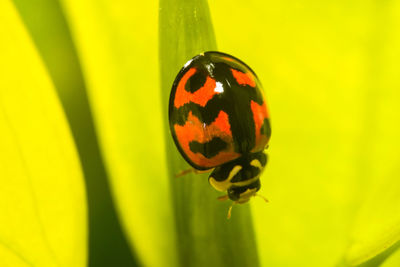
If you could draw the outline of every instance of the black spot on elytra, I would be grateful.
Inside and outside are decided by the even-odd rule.
[[[200,89],[205,83],[207,76],[204,72],[198,70],[198,71],[188,79],[185,85],[185,90],[189,92],[193,93]]]
[[[214,137],[211,141],[204,143],[200,143],[196,141],[193,141],[189,143],[189,147],[192,152],[195,153],[201,153],[204,157],[209,158],[211,158],[215,156],[221,151],[225,149],[226,149],[228,144],[220,138],[218,137]]]
[[[230,127],[232,134],[234,151],[241,154],[249,153],[253,149],[256,144],[256,139],[254,115],[251,109],[251,100],[262,106],[264,101],[259,88],[246,85],[239,85],[233,76],[231,68],[235,68],[244,72],[249,71],[247,67],[240,63],[236,64],[231,64],[231,62],[224,62],[212,60],[206,56],[204,64],[208,64],[209,68],[196,67],[196,71],[187,81],[185,85],[185,91],[194,93],[203,87],[208,77],[210,77],[221,84],[224,89],[222,93],[214,95],[204,106],[191,102],[185,104],[178,108],[170,104],[170,120],[173,124],[184,125],[187,121],[189,113],[198,118],[203,123],[207,125],[211,124],[217,117],[221,110],[228,114]],[[261,131],[270,132],[268,120]]]

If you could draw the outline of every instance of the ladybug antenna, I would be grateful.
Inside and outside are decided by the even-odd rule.
[[[257,196],[261,198],[267,203],[270,201],[265,197],[259,194],[255,194],[255,196]]]

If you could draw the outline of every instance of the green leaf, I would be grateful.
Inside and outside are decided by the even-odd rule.
[[[216,199],[221,193],[217,192],[208,184],[207,175],[188,175],[178,179],[174,176],[181,171],[190,167],[183,159],[177,150],[170,135],[167,119],[168,109],[168,101],[171,87],[176,75],[186,62],[194,56],[202,52],[217,49],[209,12],[207,1],[160,0],[160,52],[161,78],[165,134],[167,142],[167,155],[170,181],[172,189],[174,208],[177,230],[178,249],[181,266],[258,266],[258,260],[250,211],[248,205],[234,206],[232,218],[229,222],[226,217],[230,203],[220,203]]]
[[[390,256],[380,267],[396,267],[400,266],[400,249],[396,249],[398,250]]]
[[[387,96],[386,100],[379,104],[377,109],[380,119],[377,128],[379,139],[376,140],[372,157],[374,164],[371,168],[371,176],[370,188],[366,195],[365,200],[354,223],[350,245],[345,256],[345,261],[351,266],[357,266],[377,256],[378,261],[372,261],[367,264],[361,266],[377,266],[397,248],[400,246],[400,182],[399,178],[400,172],[399,152],[400,142],[399,138],[400,134],[400,129],[393,126],[393,121],[397,120],[396,114],[400,114],[400,109],[398,104],[400,100],[400,93],[396,90],[387,89],[391,87],[381,86],[381,93]],[[384,72],[383,76],[385,77],[382,83],[387,84],[396,83],[400,86],[397,75],[392,75],[394,69],[382,66]],[[394,58],[392,54],[385,59],[388,63],[396,60],[400,60],[400,55]],[[400,45],[400,39],[393,43],[389,45]],[[388,156],[382,157],[385,153]]]
[[[253,68],[263,83],[271,113],[272,135],[269,152],[270,158],[266,171],[262,178],[262,193],[271,201],[268,206],[256,201],[252,202],[258,249],[262,266],[333,266],[342,259],[348,248],[353,225],[356,233],[353,240],[360,250],[351,254],[352,261],[356,259],[363,261],[367,257],[357,258],[366,252],[371,257],[398,239],[400,183],[399,154],[400,148],[398,119],[400,112],[398,105],[400,99],[399,92],[399,1],[338,1],[330,2],[307,0],[295,4],[291,1],[249,1],[233,4],[227,1],[213,1],[210,7],[220,50],[238,56]],[[354,221],[360,206],[366,195],[368,199],[355,226]],[[367,238],[371,250],[359,246]]]
[[[87,256],[86,247],[87,243],[86,226],[86,204],[83,179],[77,153],[64,115],[48,75],[11,1],[0,1],[0,56],[2,60],[0,67],[0,208],[0,266],[85,266]]]
[[[29,32],[53,82],[65,111],[80,157],[86,185],[88,205],[89,239],[88,251],[89,255],[88,265],[97,267],[106,266],[130,266],[134,265],[131,251],[117,219],[116,209],[112,202],[109,185],[104,166],[100,153],[86,92],[85,84],[77,55],[63,11],[58,0],[41,0],[39,5],[37,1],[25,0],[13,0],[26,27]]]
[[[383,172],[376,173],[376,183],[373,184],[365,202],[362,207],[355,222],[353,232],[351,236],[351,243],[346,253],[345,262],[351,266],[378,266],[382,262],[394,251],[400,247],[400,184],[398,176],[399,163],[397,159],[396,161],[382,163],[387,166],[382,168]],[[396,131],[390,140],[391,144],[397,147],[400,145],[398,138],[400,131]],[[392,111],[398,104],[393,103],[391,107]],[[391,152],[395,154],[399,154],[396,150]],[[400,95],[394,99],[400,100]],[[375,256],[376,260],[372,260]]]
[[[365,166],[366,176],[369,180],[368,187],[361,207],[357,214],[350,237],[350,244],[345,255],[345,262],[350,265],[376,266],[400,246],[400,139],[400,128],[397,123],[400,112],[399,104],[400,100],[400,77],[398,73],[400,66],[400,19],[398,15],[400,11],[400,3],[396,1],[374,2],[371,19],[375,25],[371,29],[371,35],[368,46],[369,58],[368,72],[370,81],[366,87],[367,92],[366,101],[368,115],[368,138],[374,138],[369,151],[370,166]]]
[[[343,39],[333,42],[335,36],[332,31],[337,28],[344,36],[351,35],[343,29],[348,20],[340,21],[340,17],[327,17],[331,7],[324,2],[305,1],[297,6],[288,1],[271,2],[267,1],[248,1],[231,5],[226,1],[217,1],[211,8],[221,51],[230,53],[240,58],[252,67],[263,84],[271,115],[272,135],[268,151],[269,161],[261,180],[262,187],[260,192],[270,200],[268,205],[256,200],[251,203],[254,216],[254,223],[261,266],[334,266],[342,254],[343,248],[346,244],[346,231],[352,219],[352,213],[355,209],[354,202],[357,197],[358,180],[354,178],[355,167],[354,163],[359,155],[352,150],[356,147],[359,130],[362,125],[359,121],[362,116],[357,109],[363,103],[359,97],[363,90],[359,84],[362,78],[352,66],[359,67],[360,55],[354,52],[361,48],[358,43],[341,43]]]
[[[82,65],[84,76],[87,83],[89,99],[93,113],[102,151],[106,164],[115,201],[127,235],[135,253],[146,266],[177,266],[175,230],[173,221],[171,200],[166,168],[161,103],[158,78],[157,37],[157,26],[158,7],[156,2],[103,1],[93,0],[86,1],[74,0],[64,0],[63,3]]]

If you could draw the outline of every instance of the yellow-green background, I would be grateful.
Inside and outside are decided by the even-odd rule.
[[[400,149],[400,2],[394,0],[376,1],[291,1],[163,0],[159,1],[85,0],[1,0],[0,9],[0,266],[306,266],[400,266]],[[173,174],[188,166],[174,148],[167,126],[167,106],[170,84],[181,66],[194,55],[210,48],[232,54],[249,64],[261,79],[271,112],[272,136],[269,150],[270,160],[262,179],[262,192],[271,202],[267,204],[255,198],[250,205],[234,206],[232,220],[226,221],[227,203],[216,202],[217,193],[208,185],[206,176],[190,176],[175,180]]]

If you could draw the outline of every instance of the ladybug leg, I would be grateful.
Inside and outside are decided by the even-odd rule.
[[[204,170],[198,170],[193,168],[189,168],[189,169],[184,170],[176,174],[175,177],[181,177],[190,173],[200,174],[209,172],[213,170],[214,169]]]
[[[234,202],[230,205],[230,206],[228,210],[227,217],[228,221],[231,217],[231,216],[233,205],[238,204],[236,201]]]
[[[194,168],[190,168],[190,169],[183,170],[176,174],[175,177],[181,177],[187,174],[192,173],[196,170]]]
[[[238,203],[239,202],[234,201],[229,207],[227,215],[227,219],[229,220],[231,218],[231,214],[233,206],[234,205]],[[225,201],[229,199],[228,195],[224,195],[219,197],[216,199],[220,201]]]
[[[233,205],[233,203],[229,208],[228,210],[227,217],[228,221],[231,217],[231,213]]]
[[[225,201],[229,199],[228,195],[222,195],[224,196],[220,196],[216,199],[220,201]]]

